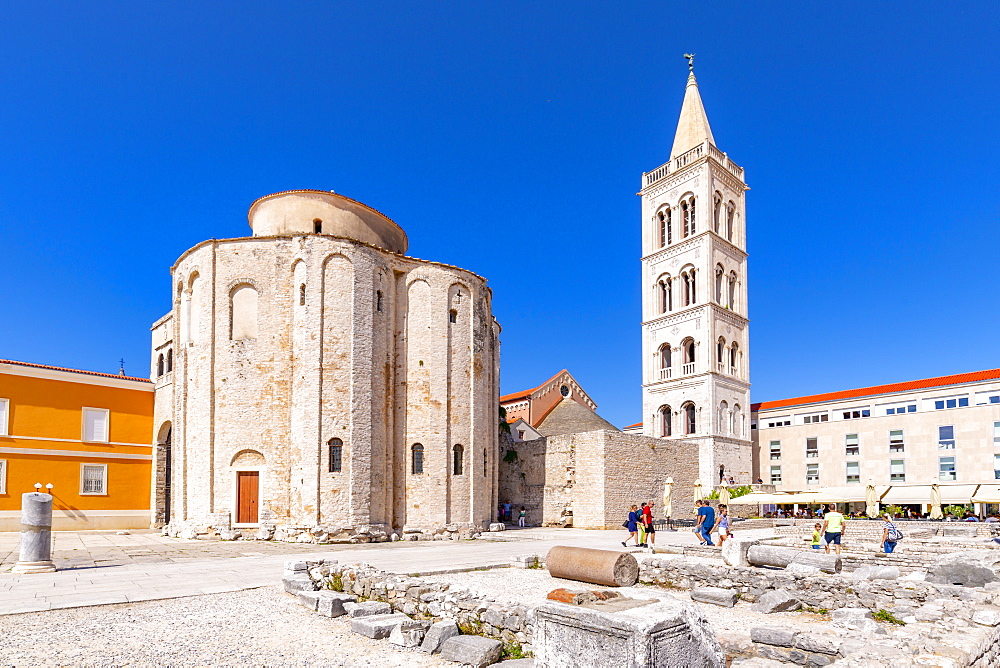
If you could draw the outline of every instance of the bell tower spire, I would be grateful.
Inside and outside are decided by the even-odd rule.
[[[701,144],[708,142],[715,145],[714,139],[699,91],[693,68],[693,62],[695,54],[683,54],[688,59],[689,73],[679,119],[670,156],[672,159]]]
[[[643,434],[653,437],[679,439],[698,450],[700,479],[718,485],[721,476],[744,485],[750,483],[751,470],[746,239],[744,170],[716,146],[693,71],[693,54],[687,54],[689,71],[670,160],[642,176],[642,257],[643,313],[642,332],[643,362]]]

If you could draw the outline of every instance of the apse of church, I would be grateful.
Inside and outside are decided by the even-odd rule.
[[[154,351],[172,349],[173,367],[156,380],[156,420],[159,429],[155,491],[158,520],[218,527],[249,527],[261,525],[428,527],[452,523],[470,527],[490,522],[496,502],[498,363],[498,327],[491,313],[491,293],[484,278],[457,267],[406,257],[407,236],[396,223],[370,207],[332,192],[306,190],[277,193],[254,201],[248,214],[252,237],[204,241],[183,254],[171,269],[173,309],[153,325]]]

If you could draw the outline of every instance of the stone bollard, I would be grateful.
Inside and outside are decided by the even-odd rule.
[[[22,511],[19,560],[10,572],[25,574],[52,572],[57,571],[51,559],[51,534],[53,497],[49,494],[38,492],[22,494]]]
[[[632,586],[637,582],[639,569],[636,559],[630,554],[624,552],[562,546],[557,546],[550,549],[545,559],[545,564],[551,576],[561,578],[609,586]]]

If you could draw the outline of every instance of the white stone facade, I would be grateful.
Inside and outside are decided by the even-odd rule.
[[[491,313],[491,292],[483,278],[462,269],[404,256],[407,236],[391,220],[358,202],[323,191],[291,191],[260,199],[249,210],[253,237],[202,242],[182,255],[172,268],[173,310],[153,326],[154,361],[164,349],[172,349],[173,369],[157,380],[155,417],[160,445],[154,499],[163,522],[168,495],[170,521],[220,526],[265,524],[378,526],[387,530],[448,524],[479,525],[492,521],[496,504],[499,329]],[[167,442],[171,461],[169,495],[163,493]],[[249,508],[250,485],[255,477],[257,508]],[[422,447],[422,468],[416,461],[415,445]]]
[[[751,451],[749,429],[749,346],[746,278],[747,272],[744,171],[715,146],[693,73],[689,77],[670,161],[643,176],[641,195],[642,208],[643,360],[643,434],[652,437],[682,437],[699,445],[699,475],[705,485],[719,483],[720,470],[743,484],[751,482]]]
[[[774,484],[778,490],[795,491],[824,487],[865,486],[870,480],[877,485],[927,484],[939,482],[1000,484],[1000,369],[992,370],[755,404],[753,416],[754,470],[766,483]]]

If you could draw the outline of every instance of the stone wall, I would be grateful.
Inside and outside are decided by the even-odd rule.
[[[698,445],[684,439],[662,439],[605,430],[587,432],[561,435],[519,443],[505,442],[500,456],[513,450],[517,455],[509,455],[501,462],[499,482],[499,500],[526,507],[528,524],[599,529],[619,528],[627,516],[629,505],[651,500],[657,503],[655,516],[662,518],[662,499],[665,480],[671,476],[674,481],[673,517],[693,516],[693,485],[698,476]]]
[[[888,609],[902,602],[920,604],[930,600],[955,597],[956,602],[987,604],[1000,604],[1000,593],[950,585],[937,585],[925,582],[905,580],[860,580],[852,578],[849,574],[816,576],[761,568],[734,567],[690,562],[683,559],[651,559],[640,562],[640,582],[672,588],[689,589],[698,586],[707,586],[739,589],[742,600],[752,601],[767,591],[782,589],[793,592],[803,605],[816,609],[830,610],[847,607],[863,607],[871,610]]]
[[[374,600],[389,603],[394,611],[401,612],[416,618],[436,621],[454,620],[463,632],[495,638],[510,646],[519,644],[524,652],[531,651],[532,625],[529,621],[529,610],[526,606],[503,604],[456,586],[411,576],[391,574],[364,564],[346,565],[324,562],[308,562],[308,574],[317,589],[329,589],[354,594],[361,600]]]

